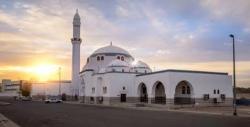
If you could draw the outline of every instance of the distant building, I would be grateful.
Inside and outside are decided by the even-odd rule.
[[[22,80],[13,81],[9,79],[3,79],[1,85],[1,91],[0,96],[20,96],[21,94],[22,89],[26,84],[26,83],[30,81]]]

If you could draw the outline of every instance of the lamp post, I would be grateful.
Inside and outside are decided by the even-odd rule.
[[[61,96],[61,68],[60,66],[58,70],[59,82],[59,96]]]
[[[234,110],[233,115],[236,116],[237,116],[237,112],[236,101],[236,81],[235,66],[235,39],[233,34],[228,35],[233,39],[233,106]]]

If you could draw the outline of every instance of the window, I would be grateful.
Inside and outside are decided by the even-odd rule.
[[[218,88],[217,93],[218,94],[220,94],[220,90]]]
[[[124,69],[122,69],[122,72],[124,72]]]
[[[121,55],[121,60],[124,61],[124,57],[122,56]]]
[[[100,56],[97,56],[97,61],[101,60],[100,59]]]
[[[135,70],[136,73],[138,73],[138,70]]]
[[[224,101],[225,101],[226,97],[226,95],[225,94],[221,94],[221,100]]]
[[[113,69],[111,70],[114,72],[117,70]]]
[[[105,87],[107,86],[103,87],[103,94],[106,94],[107,92],[107,87]]]
[[[93,86],[92,90],[92,94],[96,93],[95,92],[95,88]]]
[[[120,60],[120,56],[116,56],[118,57],[116,58]]]
[[[187,86],[187,94],[190,94],[190,88],[191,87]]]
[[[89,63],[89,58],[87,58],[87,63]]]
[[[126,88],[124,85],[122,89],[125,90]]]
[[[216,94],[216,90],[214,88],[214,94]]]
[[[209,94],[204,94],[203,100],[204,99],[205,100],[209,100]]]
[[[146,73],[147,73],[147,70],[143,71]]]
[[[104,60],[104,56],[101,56],[101,60]]]
[[[185,94],[186,90],[185,86],[182,86],[182,94]]]

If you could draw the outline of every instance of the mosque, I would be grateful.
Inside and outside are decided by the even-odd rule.
[[[71,40],[73,48],[72,53],[72,90],[73,94],[81,99],[84,103],[97,104],[103,104],[126,103],[164,104],[168,106],[197,104],[202,105],[232,105],[233,92],[232,89],[232,77],[228,73],[216,72],[182,70],[168,69],[170,70],[153,71],[144,61],[135,61],[135,58],[127,51],[120,47],[111,44],[100,48],[93,52],[87,59],[85,66],[80,71],[80,44],[81,46],[80,29],[81,23],[79,15],[77,11],[73,20],[73,37]]]

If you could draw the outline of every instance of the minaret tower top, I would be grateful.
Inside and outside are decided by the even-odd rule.
[[[80,27],[81,23],[80,18],[78,11],[78,9],[77,9],[73,19],[73,39],[78,39],[76,40],[80,39]]]

